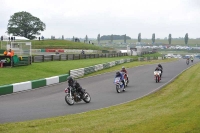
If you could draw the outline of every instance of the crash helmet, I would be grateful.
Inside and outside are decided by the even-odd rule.
[[[73,77],[69,76],[67,79],[69,84],[73,84],[74,80]]]
[[[160,70],[160,67],[156,67],[156,70]]]
[[[158,67],[161,67],[161,64],[158,64]]]
[[[119,71],[117,72],[116,73],[117,78],[119,75],[120,77],[120,72]]]
[[[122,66],[122,70],[126,69],[124,68],[126,67]]]

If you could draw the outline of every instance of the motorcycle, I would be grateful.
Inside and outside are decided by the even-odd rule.
[[[120,77],[116,77],[114,81],[115,85],[116,85],[116,89],[117,93],[120,93],[121,91],[125,91],[125,88],[122,81],[121,81]]]
[[[154,78],[156,81],[157,84],[160,80],[162,78],[160,77],[161,71],[154,71]]]
[[[186,59],[186,64],[189,65],[189,59]]]
[[[129,80],[128,81],[128,76],[125,72],[121,72],[124,78],[125,87],[126,86],[128,86]]]
[[[65,89],[66,97],[65,95],[65,100],[68,105],[72,105],[76,102],[77,103],[82,101],[82,99],[85,103],[89,103],[91,100],[91,98],[88,92],[87,93],[85,89],[83,89],[84,92],[83,97],[81,93],[82,92],[78,92],[77,89],[73,88],[70,86],[69,87]]]

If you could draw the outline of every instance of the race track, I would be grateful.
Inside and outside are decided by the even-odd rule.
[[[20,93],[11,94],[11,95],[0,96],[0,123],[15,122],[30,120],[52,117],[78,113],[103,108],[122,103],[139,98],[152,92],[156,90],[160,87],[168,82],[172,79],[178,74],[187,68],[192,65],[186,65],[184,58],[174,62],[164,63],[162,64],[164,71],[162,79],[160,83],[155,83],[153,76],[153,72],[157,64],[142,66],[128,69],[127,68],[130,82],[125,92],[120,93],[116,93],[115,86],[113,83],[115,72],[100,75],[81,79],[78,79],[78,81],[81,85],[81,86],[87,90],[91,96],[91,103],[87,104],[83,102],[79,103],[76,103],[72,106],[67,105],[64,99],[65,95],[64,90],[67,86],[67,82],[55,85],[45,87],[38,89],[27,91]],[[193,64],[199,62],[197,58]]]

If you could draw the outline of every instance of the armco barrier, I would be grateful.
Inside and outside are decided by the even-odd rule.
[[[97,71],[108,68],[113,67],[113,66],[127,62],[131,62],[135,60],[131,59],[120,59],[122,60],[114,61],[110,62],[96,65],[84,68],[76,69],[72,70],[71,69],[69,73],[71,74],[69,75],[75,78],[81,77],[87,74]]]
[[[108,63],[104,63],[103,65],[103,69],[109,68],[110,66],[110,64]]]
[[[115,66],[115,61],[111,61],[113,62],[110,62],[110,67]]]
[[[117,65],[120,64],[120,61],[115,61],[116,66]]]
[[[94,66],[95,67],[95,71],[98,71],[103,69],[103,64],[99,64]]]
[[[130,59],[123,59],[119,60],[106,63],[96,65],[84,68],[76,69],[72,70],[71,69],[69,73],[70,75],[71,76],[75,78],[83,77],[84,75],[97,71],[111,67],[115,66],[116,65],[128,62],[132,62],[135,60],[132,58]],[[138,60],[140,61],[142,60],[143,62],[144,58],[144,57],[138,57]],[[151,58],[146,58],[149,59]]]
[[[65,75],[61,75],[47,78],[41,79],[30,81],[23,82],[11,84],[9,85],[0,86],[0,95],[10,94],[14,92],[17,92],[27,90],[34,89],[57,83],[65,82],[66,81],[68,76],[70,75],[68,74],[63,74]]]
[[[121,64],[125,62],[124,61],[122,58],[119,63]]]
[[[88,74],[94,72],[95,72],[95,67],[93,66],[88,67],[84,68],[84,74]]]
[[[70,76],[74,77],[75,78],[76,78],[84,76],[84,68],[82,68],[78,69],[70,70],[69,74],[70,72]]]
[[[138,57],[138,61],[144,61],[144,57]]]

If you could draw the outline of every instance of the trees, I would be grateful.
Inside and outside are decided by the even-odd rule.
[[[98,34],[97,39],[99,45],[100,43],[100,34]]]
[[[169,44],[171,44],[171,38],[172,40],[171,35],[172,34],[169,34],[168,39]]]
[[[124,36],[124,43],[126,43],[126,33]]]
[[[88,36],[86,34],[85,41],[87,44],[88,42]]]
[[[184,40],[185,38],[185,45],[189,44],[188,43],[188,33],[186,33],[185,36]]]
[[[138,42],[141,42],[141,33],[139,33],[138,36]]]
[[[123,35],[113,35],[113,40],[124,40],[125,36]],[[104,35],[100,37],[100,40],[111,40],[111,35]],[[126,38],[127,40],[132,39],[128,36],[126,36]]]
[[[155,42],[155,33],[153,33],[152,36],[152,44],[156,43]]]
[[[13,34],[13,36],[21,36],[25,37],[29,39],[33,39],[37,37],[34,35],[39,35],[41,34],[40,31],[44,31],[46,27],[45,23],[43,23],[40,19],[36,17],[31,15],[30,13],[23,11],[22,12],[18,12],[11,16],[8,23],[7,28],[7,33],[9,34]]]
[[[109,37],[111,37],[111,45],[113,42],[113,34]]]

